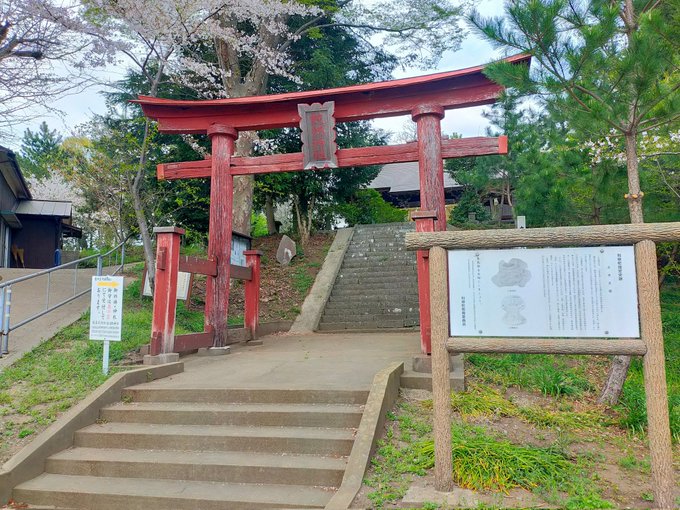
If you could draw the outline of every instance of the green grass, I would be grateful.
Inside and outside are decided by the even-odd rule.
[[[571,481],[574,465],[565,454],[556,449],[516,445],[506,440],[495,439],[483,432],[481,428],[472,428],[454,424],[452,428],[453,478],[460,487],[477,490],[489,490],[505,492],[517,487],[532,490],[538,488],[563,488]],[[434,444],[431,439],[418,444],[417,449],[425,460],[424,468],[429,469],[434,466]]]
[[[37,426],[43,427],[53,421],[59,413],[68,409],[108,378],[102,374],[102,342],[88,341],[89,325],[89,312],[78,321],[62,330],[50,340],[45,341],[0,373],[0,416],[4,417],[5,424],[4,437],[21,438],[33,434]],[[121,342],[110,342],[111,375],[127,368],[119,365],[128,353],[149,342],[152,313],[152,303],[150,299],[140,300],[140,286],[138,281],[130,284],[124,293],[122,336]],[[184,304],[180,302],[178,308],[176,330],[178,334],[199,331],[203,329],[203,313],[185,310]],[[21,423],[21,427],[16,425],[15,420]]]
[[[586,456],[571,458],[557,448],[543,448],[527,445],[517,445],[503,438],[498,438],[485,432],[480,427],[454,423],[452,427],[453,469],[452,477],[458,485],[472,489],[505,492],[518,486],[539,493],[548,501],[561,507],[571,509],[614,508],[611,504],[600,497],[597,485],[593,479],[594,467],[593,461]],[[372,470],[364,483],[373,490],[366,494],[374,508],[381,508],[402,498],[410,486],[412,477],[425,475],[433,466],[433,445],[431,435],[431,406],[401,403],[394,413],[387,413],[388,425],[386,438],[380,442],[376,454],[372,460]],[[487,406],[485,411],[475,406],[471,411],[477,416],[488,411],[493,413],[493,406]],[[502,407],[507,404],[495,400]],[[486,388],[482,392],[490,393]]]
[[[471,375],[483,381],[508,387],[513,386],[530,390],[537,390],[546,395],[559,396],[578,396],[584,392],[593,390],[593,387],[585,375],[583,363],[579,363],[576,368],[570,366],[569,361],[565,356],[551,355],[536,355],[520,354],[498,355],[470,354],[466,358],[471,365]]]

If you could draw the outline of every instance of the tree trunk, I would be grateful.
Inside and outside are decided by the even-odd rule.
[[[631,223],[643,223],[642,199],[640,196],[640,182],[639,175],[636,139],[636,128],[631,128],[625,135],[626,154],[629,194],[628,203]],[[627,375],[631,360],[629,356],[614,356],[609,371],[608,376],[599,399],[600,403],[612,405],[616,404],[619,400]]]
[[[274,209],[272,196],[269,194],[267,194],[265,200],[265,206],[264,210],[267,223],[268,234],[271,235],[277,233],[276,223],[274,215]]]

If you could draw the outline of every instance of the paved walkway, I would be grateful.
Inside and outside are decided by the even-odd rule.
[[[419,333],[383,332],[377,333],[357,333],[290,335],[271,335],[262,338],[263,345],[235,349],[230,355],[210,357],[188,356],[182,359],[185,364],[184,372],[170,377],[144,384],[145,387],[179,388],[221,388],[244,389],[256,388],[317,389],[369,389],[376,373],[394,361],[405,361],[405,369],[410,367],[412,357],[420,352],[420,342]]]
[[[48,276],[44,275],[16,284],[12,285],[11,324],[15,324],[45,309],[49,299],[50,306],[74,295],[74,287],[78,292],[91,287],[91,278],[95,273],[95,268],[75,269],[64,269],[53,272],[50,277],[50,291],[48,296],[47,290]],[[49,339],[63,328],[78,320],[90,305],[90,294],[87,293],[79,298],[11,332],[9,338],[9,354],[0,359],[0,370],[10,365],[45,339]],[[41,271],[36,269],[16,269],[0,268],[0,274],[3,282]]]

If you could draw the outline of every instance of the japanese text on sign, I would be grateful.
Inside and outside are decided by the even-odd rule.
[[[629,246],[614,247],[481,250],[457,250],[449,252],[450,320],[452,336],[549,337],[639,337],[638,309],[633,248]]]
[[[100,276],[92,276],[90,327],[90,340],[121,341],[122,311],[124,281],[124,277]]]
[[[305,169],[320,168],[336,168],[337,164],[335,135],[334,102],[330,101],[322,104],[318,103],[310,105],[298,104],[298,111],[301,118],[300,127],[302,132],[303,154]]]

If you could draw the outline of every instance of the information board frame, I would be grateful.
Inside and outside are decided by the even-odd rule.
[[[652,484],[655,506],[662,509],[674,508],[674,479],[662,326],[655,242],[671,242],[680,240],[680,222],[651,224],[630,224],[485,231],[406,233],[406,247],[410,250],[428,250],[432,352],[432,376],[434,421],[435,489],[445,492],[451,488],[452,454],[451,449],[449,355],[462,353],[482,353],[636,355],[643,357],[643,374],[645,387]],[[449,311],[448,264],[447,249],[479,249],[535,247],[611,246],[612,245],[630,245],[634,247],[640,330],[639,339],[533,338],[450,337]]]

